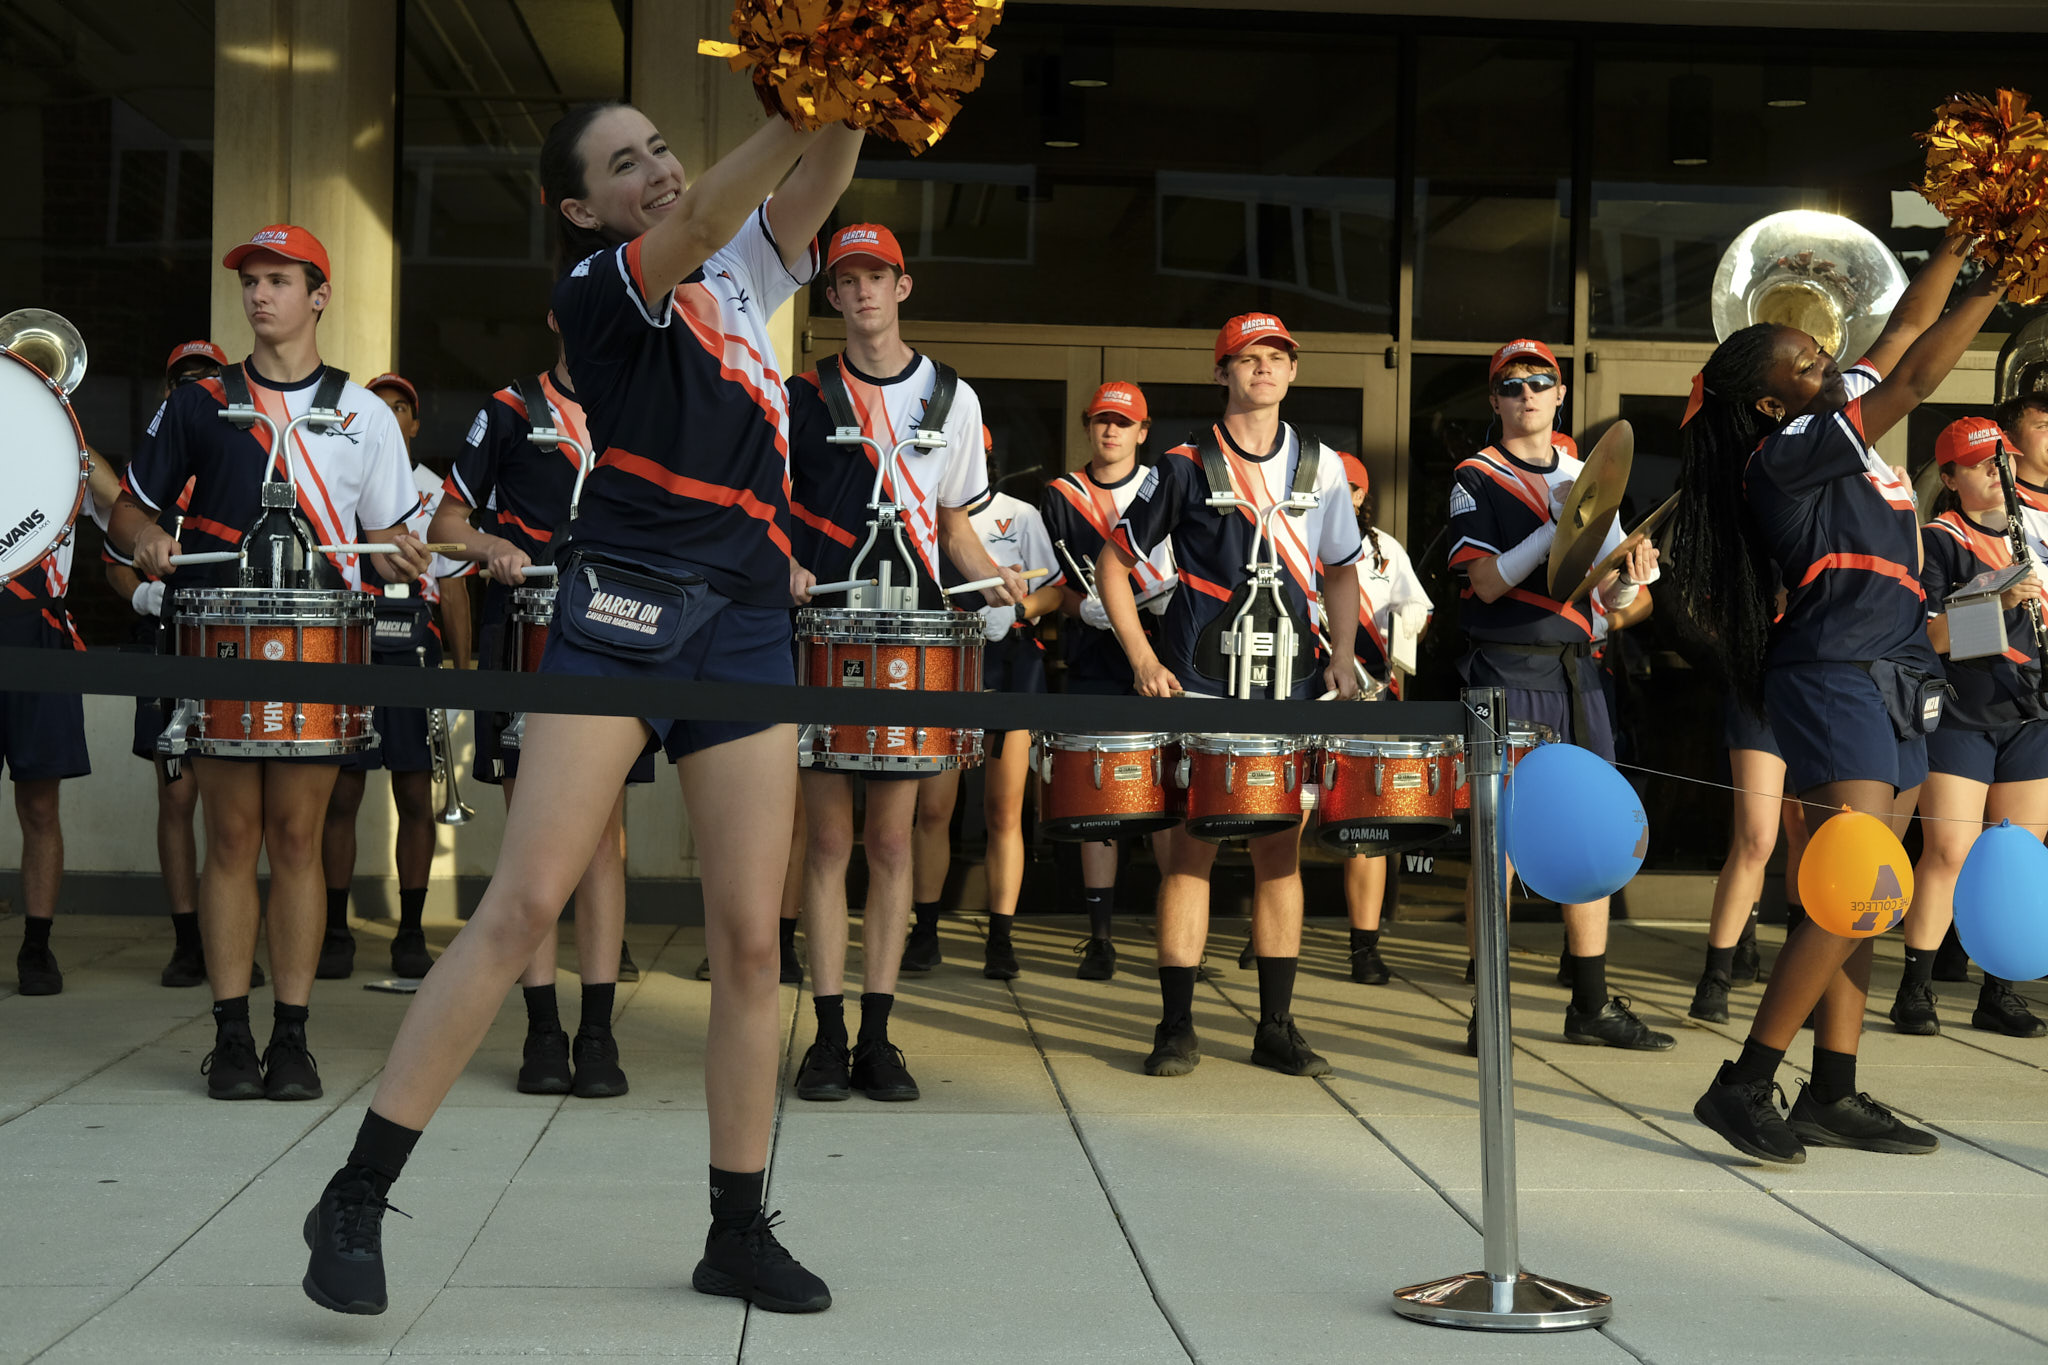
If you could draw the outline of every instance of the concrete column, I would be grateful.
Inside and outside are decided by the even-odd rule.
[[[268,223],[294,222],[315,232],[329,252],[336,295],[321,324],[322,358],[363,378],[387,368],[395,349],[397,269],[393,237],[397,39],[397,7],[379,0],[218,0],[216,10],[214,257]],[[211,322],[214,335],[234,358],[246,354],[251,342],[235,278],[223,270],[215,277]]]

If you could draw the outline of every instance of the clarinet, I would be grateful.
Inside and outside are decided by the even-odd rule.
[[[2006,511],[2006,534],[2013,563],[2038,571],[2025,531],[2022,505],[2017,494],[2017,484],[2010,456],[2002,450],[1994,456]],[[2048,618],[2044,618],[2043,601],[2036,597],[2025,600],[2024,607],[2034,639],[2036,658],[2036,691],[2044,701],[2048,701],[2048,674],[2042,671],[2048,664]]]

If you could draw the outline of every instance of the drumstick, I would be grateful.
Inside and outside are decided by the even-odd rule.
[[[380,554],[401,552],[397,544],[380,542],[365,544],[320,544],[313,548],[327,554]],[[458,543],[423,543],[419,548],[428,553],[449,553],[466,551],[466,545]]]
[[[232,562],[240,560],[242,556],[239,551],[222,552],[186,553],[171,556],[167,562],[171,567]]]
[[[823,584],[814,584],[810,590],[810,595],[815,597],[822,594],[846,591],[863,586],[874,586],[879,584],[879,578],[861,578]]]
[[[957,594],[981,590],[1002,585],[1003,579],[998,576],[966,583],[947,590],[947,594]],[[1040,568],[1021,572],[1019,576],[1028,581],[1049,576],[1052,570]]]

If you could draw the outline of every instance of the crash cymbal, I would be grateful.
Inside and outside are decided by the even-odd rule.
[[[1571,488],[1559,518],[1548,561],[1548,593],[1558,599],[1566,587],[1579,583],[1597,558],[1625,493],[1634,449],[1632,426],[1625,420],[1618,420],[1600,438]]]
[[[1633,547],[1643,539],[1654,534],[1676,509],[1681,495],[1675,493],[1625,536],[1619,546],[1593,566],[1567,599],[1563,599],[1567,604],[1576,603],[1586,595],[1609,573],[1622,565]]]

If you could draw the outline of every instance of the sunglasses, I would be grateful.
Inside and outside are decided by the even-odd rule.
[[[1509,398],[1520,397],[1526,388],[1530,393],[1540,393],[1557,386],[1560,380],[1553,374],[1539,373],[1526,376],[1499,380],[1494,384],[1494,393],[1500,397]]]

